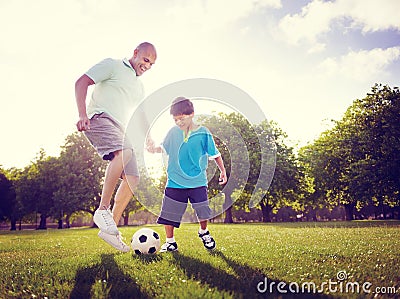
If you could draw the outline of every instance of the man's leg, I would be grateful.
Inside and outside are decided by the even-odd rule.
[[[132,149],[126,149],[125,150],[121,150],[114,152],[114,157],[112,161],[110,161],[108,166],[106,170],[102,192],[100,205],[99,208],[100,210],[109,208],[111,200],[112,195],[114,191],[125,165],[127,164],[132,157]]]
[[[123,180],[117,191],[113,210],[116,214],[111,216],[110,210],[104,211],[99,211],[104,213],[98,215],[98,219],[105,219],[101,222],[106,222],[107,230],[105,231],[100,231],[98,236],[115,248],[123,252],[130,252],[130,247],[124,243],[116,225],[121,217],[122,213],[133,194],[127,182],[129,176],[123,176]],[[132,150],[123,150],[114,152],[114,157],[107,167],[100,206],[100,209],[106,209],[110,206],[111,198],[123,170],[126,165],[132,158]],[[130,183],[134,184],[138,180],[133,179],[139,177],[133,177]],[[111,222],[116,222],[111,224]]]
[[[121,183],[117,190],[114,200],[114,203],[112,211],[114,220],[117,226],[124,210],[131,199],[133,195],[133,192],[136,188],[139,182],[139,177],[131,175],[124,175]]]
[[[109,209],[112,195],[114,191],[125,165],[128,163],[132,156],[132,150],[129,149],[125,150],[121,150],[114,152],[114,158],[110,161],[106,171],[102,192],[100,205],[98,209],[95,213],[93,219],[97,226],[103,231],[108,234],[119,235],[119,232],[117,226]]]

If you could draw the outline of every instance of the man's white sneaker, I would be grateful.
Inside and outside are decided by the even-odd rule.
[[[130,246],[126,245],[122,240],[122,238],[121,234],[115,235],[108,234],[100,230],[98,234],[98,236],[110,245],[119,250],[123,252],[129,252],[130,250]]]
[[[116,224],[114,220],[111,212],[109,209],[103,210],[98,209],[97,211],[96,209],[93,219],[94,223],[97,225],[100,230],[106,233],[110,234],[115,235],[119,234],[119,232]]]

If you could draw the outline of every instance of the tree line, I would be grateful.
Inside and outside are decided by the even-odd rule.
[[[266,121],[253,125],[239,113],[220,114],[198,119],[212,131],[225,162],[228,176],[234,183],[223,189],[224,196],[221,211],[224,222],[247,221],[261,221],[266,222],[284,220],[288,221],[303,220],[313,221],[333,218],[347,220],[373,218],[400,218],[400,89],[376,84],[365,98],[355,100],[340,120],[333,120],[331,128],[325,131],[315,140],[297,151],[288,144],[288,136],[274,121]],[[50,157],[41,149],[36,159],[23,169],[0,169],[0,221],[7,221],[13,230],[40,215],[39,229],[46,229],[49,216],[59,222],[59,228],[70,227],[70,216],[82,211],[94,214],[100,200],[102,180],[107,163],[101,159],[81,133],[73,133],[67,137],[58,157]],[[165,183],[165,175],[155,179],[148,176],[142,171],[140,184],[134,196],[139,200],[132,200],[123,214],[124,224],[128,224],[129,214],[151,207],[151,211],[159,210],[159,195]],[[218,173],[210,166],[209,194],[211,198],[223,188],[218,183]],[[262,171],[273,171],[273,176],[265,190],[254,190]],[[258,198],[257,206],[249,208],[249,199],[255,191]],[[261,167],[262,155],[267,158],[267,167]],[[239,174],[248,171],[245,180]]]

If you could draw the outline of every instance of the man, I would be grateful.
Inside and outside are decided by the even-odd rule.
[[[100,229],[98,236],[120,251],[127,252],[131,249],[122,240],[116,224],[118,223],[122,214],[133,194],[132,188],[137,186],[139,179],[139,175],[136,158],[131,144],[125,136],[125,129],[134,110],[143,98],[143,87],[139,77],[153,66],[157,57],[155,48],[151,43],[143,42],[134,51],[133,56],[129,59],[120,60],[107,58],[92,67],[75,82],[75,93],[79,116],[77,127],[78,131],[83,131],[88,139],[103,159],[110,161],[106,170],[100,204],[94,216],[93,220]],[[88,107],[86,109],[86,99],[88,86],[95,85]],[[122,179],[115,196],[112,211],[110,211],[111,197],[120,178]],[[152,139],[147,139],[147,145],[153,146]]]

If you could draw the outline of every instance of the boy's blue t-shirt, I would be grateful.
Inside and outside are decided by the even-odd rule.
[[[200,126],[195,130],[189,132],[188,136],[185,136],[185,132],[175,125],[167,134],[162,144],[162,146],[168,156],[168,161],[167,172],[168,178],[166,187],[175,188],[194,188],[208,185],[206,170],[208,165],[208,158],[212,159],[217,158],[220,154],[217,148],[210,132],[206,127]]]

